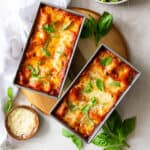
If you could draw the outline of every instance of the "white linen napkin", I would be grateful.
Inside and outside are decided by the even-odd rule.
[[[12,149],[11,143],[8,139],[7,137],[7,133],[5,129],[4,120],[5,120],[4,111],[4,105],[7,99],[7,95],[6,91],[8,86],[12,86],[14,91],[14,95],[16,95],[18,91],[18,89],[12,85],[12,81],[17,67],[18,61],[22,51],[24,45],[31,26],[34,14],[35,14],[37,6],[39,5],[39,1],[37,0],[15,0],[11,1],[9,0],[5,0],[4,2],[3,0],[3,5],[0,5],[0,58],[0,150],[7,150]],[[63,7],[67,7],[70,1],[71,0],[43,0],[43,1],[53,5],[55,5]]]

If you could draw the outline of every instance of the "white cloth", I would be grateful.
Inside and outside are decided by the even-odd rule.
[[[4,113],[4,103],[5,103],[7,99],[7,95],[6,91],[8,86],[12,86],[14,90],[14,93],[16,96],[18,89],[12,85],[12,81],[17,67],[18,61],[22,51],[25,42],[32,23],[32,20],[37,7],[39,5],[39,1],[35,0],[12,0],[14,1],[7,0],[3,1],[1,0],[0,11],[1,9],[0,20],[0,72],[0,150],[7,150],[11,149],[10,144],[7,140],[7,133],[5,129],[4,122],[5,118]],[[63,7],[67,7],[70,1],[71,0],[44,0],[44,2],[46,2],[50,4],[59,6]]]

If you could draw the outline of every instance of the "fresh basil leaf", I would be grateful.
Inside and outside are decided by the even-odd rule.
[[[129,118],[123,121],[123,123],[121,127],[118,131],[120,141],[124,141],[128,136],[135,128],[136,124],[136,117],[131,117],[133,118]]]
[[[6,104],[5,105],[5,111],[6,113],[10,112],[11,109],[13,105],[13,101],[12,100],[8,100]]]
[[[91,16],[89,16],[89,19],[91,23],[92,31],[96,44],[97,45],[100,40],[101,36],[102,37],[100,33],[98,31],[98,24],[96,20],[94,20],[96,19]]]
[[[112,146],[116,146],[116,145],[120,144],[119,140],[110,136],[110,135],[105,133],[101,133],[97,135],[92,141],[92,143],[98,146],[100,146],[104,148],[107,148],[111,146],[112,148]]]
[[[106,12],[104,12],[98,21],[98,32],[103,36],[107,34],[110,30],[112,25],[113,19],[112,15],[110,13]]]
[[[105,150],[121,150],[123,146],[129,147],[129,145],[125,142],[120,142],[118,138],[113,136],[109,133],[110,134],[105,133],[101,133],[97,135],[92,141],[93,144],[97,146],[103,147],[104,149]]]
[[[45,48],[42,48],[42,50],[45,56],[48,57],[50,56],[50,52]]]
[[[93,32],[90,20],[87,18],[84,23],[83,28],[81,34],[81,36],[79,37],[83,38],[87,38],[92,36]]]
[[[74,135],[72,137],[72,141],[76,146],[78,149],[79,150],[81,150],[83,147],[83,143],[81,139]]]
[[[71,133],[67,130],[63,128],[62,131],[62,135],[66,137],[72,137],[72,133]]]
[[[110,131],[107,126],[106,123],[102,126],[102,129],[105,134],[109,134],[110,132]]]
[[[73,143],[75,144],[78,149],[79,150],[81,150],[83,146],[83,142],[80,138],[75,135],[71,133],[67,130],[66,129],[62,129],[62,135],[66,137],[71,138]]]
[[[91,81],[89,81],[86,85],[84,89],[85,93],[89,93],[92,92],[92,88],[93,88]]]
[[[62,30],[65,30],[69,28],[72,23],[71,19],[70,21],[69,21],[65,24],[63,25]]]
[[[100,79],[96,79],[96,84],[97,88],[101,91],[104,91],[104,84],[102,80]]]
[[[117,134],[117,130],[121,127],[122,123],[122,120],[119,114],[115,109],[114,111],[109,118],[106,123],[107,123],[107,125],[110,131],[116,134]]]
[[[55,31],[55,30],[52,24],[48,24],[44,25],[43,29],[48,33],[54,33]]]
[[[85,20],[81,34],[81,38],[87,38],[93,36],[97,29],[97,22],[94,17],[90,16]]]
[[[7,114],[11,109],[13,105],[14,95],[13,96],[13,91],[12,87],[8,87],[7,90],[8,101],[6,103],[4,109]]]
[[[97,20],[96,22],[95,18],[90,15],[89,18],[92,28],[93,32],[96,32],[97,30]]]
[[[116,87],[120,87],[121,85],[119,81],[114,81],[110,83],[110,85]]]
[[[11,100],[15,97],[13,95],[13,91],[12,87],[8,87],[7,91],[7,95],[10,101]]]
[[[102,59],[100,59],[100,64],[104,66],[107,66],[111,64],[112,60],[112,58],[110,57],[106,57]]]

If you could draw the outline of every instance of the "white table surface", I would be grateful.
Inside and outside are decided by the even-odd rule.
[[[124,36],[129,49],[128,53],[130,57],[131,62],[138,68],[142,71],[142,76],[140,79],[127,95],[122,103],[118,107],[119,111],[123,117],[137,116],[137,126],[135,132],[129,137],[128,142],[132,147],[128,150],[149,150],[150,128],[150,15],[150,0],[130,0],[130,2],[122,5],[116,6],[109,6],[97,4],[94,0],[72,0],[71,6],[74,6],[88,8],[94,10],[98,12],[108,11],[112,13],[114,17],[115,24],[120,30]],[[49,116],[45,116],[40,113],[41,119],[41,124],[40,129],[38,133],[35,137],[30,140],[23,142],[15,142],[13,149],[18,150],[76,150],[76,148],[69,139],[67,139],[61,135],[62,124],[61,125]],[[91,144],[85,144],[84,150],[99,150],[102,149]],[[23,103],[28,103],[23,96],[19,94],[17,101],[22,104]]]

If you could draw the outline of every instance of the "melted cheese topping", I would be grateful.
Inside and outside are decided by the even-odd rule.
[[[55,111],[55,115],[66,123],[70,127],[84,137],[88,138],[92,134],[94,130],[102,121],[106,115],[112,108],[115,104],[121,95],[127,88],[135,77],[137,73],[130,66],[126,64],[113,54],[109,51],[104,49],[100,51],[98,55],[95,58],[89,65],[85,71],[84,71],[76,82],[68,92],[60,104]]]
[[[36,126],[35,115],[34,113],[26,109],[22,108],[18,108],[14,109],[9,115],[8,120],[8,126],[12,133],[16,136],[21,137],[19,136],[23,137],[26,137],[30,135]]]
[[[58,96],[60,87],[62,82],[64,78],[65,72],[72,53],[73,48],[79,32],[83,19],[83,17],[67,12],[63,10],[46,6],[41,7],[36,20],[33,32],[30,39],[27,49],[25,53],[25,57],[19,70],[17,82],[19,84],[33,89],[47,93],[54,96]]]

